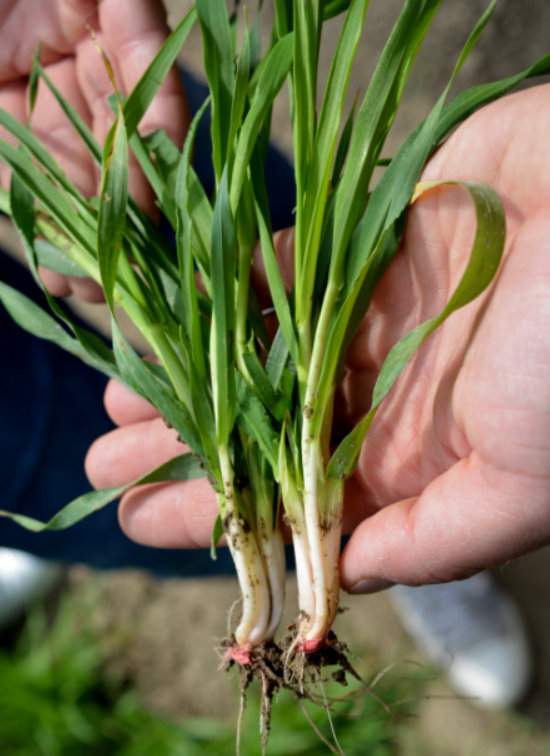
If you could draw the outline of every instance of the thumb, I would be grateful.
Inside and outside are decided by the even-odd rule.
[[[460,461],[430,483],[420,496],[393,503],[366,519],[355,529],[341,556],[342,586],[351,593],[370,593],[397,583],[412,585],[444,582],[467,577],[482,569],[495,566],[550,542],[550,484],[542,478],[532,479],[488,466],[474,451],[469,457]]]

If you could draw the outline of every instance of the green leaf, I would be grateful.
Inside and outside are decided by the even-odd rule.
[[[447,85],[420,129],[415,132],[413,139],[407,140],[398,152],[379,183],[372,193],[365,215],[355,233],[350,254],[347,275],[347,284],[349,288],[353,286],[377,240],[385,232],[407,207],[421,172],[431,152],[438,141],[438,126],[450,88],[489,20],[494,10],[496,0],[492,1],[468,38],[459,56]]]
[[[170,205],[163,207],[162,204],[166,195],[164,180],[159,171],[147,148],[145,139],[135,132],[129,140],[129,145],[132,153],[136,159],[148,183],[153,190],[159,206],[173,226],[175,223]]]
[[[308,170],[306,196],[302,208],[305,243],[302,253],[304,257],[298,260],[298,269],[297,288],[301,294],[296,299],[297,324],[310,321],[319,250],[324,227],[326,206],[329,196],[331,176],[351,70],[361,37],[369,0],[353,0],[347,13],[329,75],[317,130],[312,160]],[[351,136],[351,129],[348,121],[348,140]]]
[[[279,326],[272,343],[266,362],[266,371],[273,388],[277,389],[280,383],[283,373],[288,361],[289,351],[282,332]]]
[[[156,170],[162,181],[162,195],[159,199],[160,207],[168,218],[173,219],[175,215],[174,198],[176,177],[180,155],[180,151],[164,130],[160,129],[140,138],[155,166]]]
[[[249,93],[249,83],[252,67],[251,34],[246,27],[244,34],[243,45],[237,63],[234,90],[234,95],[231,106],[231,113],[229,134],[228,139],[229,155],[229,159],[232,160],[236,142],[237,133],[242,124]]]
[[[407,0],[379,59],[363,101],[357,113],[346,160],[336,195],[335,205],[333,251],[331,266],[333,273],[339,280],[348,244],[355,227],[363,212],[367,201],[367,187],[383,144],[394,119],[406,77],[410,71],[420,43],[443,0]],[[356,269],[360,266],[353,260]]]
[[[256,214],[260,238],[260,247],[273,304],[285,342],[293,360],[297,365],[298,359],[298,350],[297,339],[288,299],[284,284],[276,257],[271,233],[261,208],[256,203]]]
[[[445,108],[438,124],[437,131],[437,142],[441,141],[454,127],[481,107],[505,95],[527,79],[550,74],[550,54],[545,56],[532,65],[515,75],[493,82],[476,86],[458,94]]]
[[[41,51],[41,46],[39,42],[34,55],[30,74],[27,86],[29,121],[32,116],[35,106],[38,93],[39,81],[40,76],[39,75]]]
[[[47,313],[30,299],[5,283],[0,282],[0,300],[7,311],[16,323],[36,337],[47,340],[58,345],[71,353],[75,353],[74,349],[78,342],[74,339]]]
[[[23,515],[0,510],[0,517],[8,518],[31,532],[55,531],[64,530],[76,524],[90,515],[102,509],[132,487],[142,485],[159,482],[171,482],[184,481],[204,477],[205,473],[200,461],[196,456],[189,453],[177,457],[162,465],[146,475],[126,485],[94,491],[81,495],[65,506],[49,520],[45,522]]]
[[[306,168],[314,143],[316,112],[317,74],[321,25],[321,0],[312,0],[306,3],[295,2],[293,17],[293,77],[292,81],[293,91],[293,115],[296,185],[305,187]]]
[[[163,243],[156,228],[131,197],[129,200],[128,213],[132,226],[128,229],[129,239],[141,249],[145,248],[147,252],[147,258],[154,258],[155,262],[159,264],[165,272],[174,274]],[[81,118],[78,113],[62,95],[43,69],[40,69],[40,74],[46,84],[96,162],[101,166],[102,158],[102,152],[93,134]],[[147,172],[149,165],[153,171],[152,162],[147,159],[142,169],[159,192],[166,192],[155,171],[153,176]],[[158,200],[162,203],[165,195],[161,195]],[[157,140],[157,131],[151,138]],[[166,135],[165,140],[170,141]],[[143,143],[139,142],[140,148]],[[174,145],[173,149],[177,151]]]
[[[366,213],[354,235],[349,255],[348,272],[349,300],[339,310],[327,351],[340,347],[349,336],[344,336],[347,330],[349,334],[351,324],[360,320],[368,302],[368,297],[361,296],[364,276],[371,277],[382,262],[374,258],[378,255],[385,255],[387,250],[384,241],[407,204],[417,179],[429,154],[452,127],[482,105],[509,91],[523,80],[532,76],[541,75],[550,71],[550,55],[515,76],[501,81],[475,88],[458,96],[451,104],[444,108],[444,102],[451,82],[488,20],[495,4],[491,4],[470,36],[455,68],[451,81],[429,116],[406,140],[371,196]],[[327,376],[330,372],[325,364],[324,375],[321,380],[325,392],[329,383]],[[361,300],[365,303],[362,312],[360,306]],[[398,248],[394,243],[393,250]],[[331,374],[334,378],[334,367]]]
[[[63,111],[81,138],[83,142],[94,159],[97,163],[101,163],[101,150],[93,134],[74,107],[65,98],[45,71],[41,66],[37,66],[37,70],[39,74]]]
[[[14,172],[11,179],[10,192],[10,202],[13,222],[20,236],[30,269],[36,282],[41,289],[51,310],[75,335],[79,345],[78,355],[89,364],[110,375],[116,374],[113,355],[97,335],[77,325],[62,307],[58,300],[51,296],[44,285],[38,273],[39,260],[36,252],[35,233],[35,215],[34,200],[32,195]]]
[[[220,180],[227,153],[227,140],[231,115],[231,107],[234,89],[234,51],[233,36],[227,11],[227,4],[218,0],[196,0],[196,7],[202,32],[204,63],[209,85],[212,105],[211,121],[212,157],[215,174],[218,181]]]
[[[4,189],[0,187],[0,213],[3,213],[11,217],[11,207],[9,197],[9,193]]]
[[[33,301],[5,283],[0,282],[0,301],[15,322],[25,330],[37,337],[50,341],[76,356],[84,362],[112,377],[118,377],[116,367],[107,356],[108,350],[95,334],[88,334],[90,340],[90,349],[85,348],[79,340],[70,336],[59,323]],[[95,346],[95,350],[91,348],[93,338]],[[103,354],[101,348],[105,350]]]
[[[264,367],[260,361],[252,345],[243,352],[243,358],[247,369],[252,380],[251,388],[256,394],[270,414],[278,420],[282,420],[289,408],[282,395],[274,389],[273,385]]]
[[[188,131],[185,142],[184,149],[178,162],[177,173],[175,184],[176,241],[181,292],[183,308],[185,315],[185,325],[191,349],[191,366],[199,375],[200,382],[204,382],[206,378],[205,345],[202,338],[201,321],[198,304],[198,295],[195,277],[193,239],[193,222],[194,218],[190,206],[190,163],[198,127],[209,102],[205,102],[195,115]]]
[[[225,447],[232,429],[235,413],[235,393],[233,363],[233,353],[235,322],[236,237],[229,201],[226,172],[223,173],[214,211],[212,234],[211,263],[213,314],[211,329],[211,364],[217,438],[219,444]]]
[[[203,284],[206,290],[210,293],[210,263],[209,252],[211,244],[211,234],[213,219],[213,210],[202,185],[194,169],[189,166],[188,211],[193,220],[193,238],[196,260],[200,270]]]
[[[275,12],[275,29],[277,38],[280,38],[292,31],[293,21],[293,4],[294,0],[274,0]]]
[[[208,102],[207,100],[195,115],[188,131],[183,151],[178,166],[175,189],[176,227],[176,239],[183,320],[190,349],[188,361],[190,393],[198,432],[200,436],[205,456],[212,471],[218,471],[218,463],[214,429],[214,419],[211,394],[207,381],[207,359],[209,348],[207,332],[203,325],[203,318],[200,311],[194,260],[196,236],[194,232],[194,223],[195,217],[192,211],[190,185],[193,179],[190,162],[198,126],[205,112]]]
[[[339,142],[334,162],[333,172],[331,182],[334,188],[338,184],[345,161],[346,160],[353,131],[357,104],[355,100],[346,119]],[[377,165],[380,165],[380,161],[377,161]]]
[[[78,212],[67,196],[61,191],[43,174],[25,153],[0,139],[0,158],[4,160],[27,188],[42,204],[50,213],[53,219],[69,237],[77,245],[88,253],[81,258],[83,267],[90,268],[90,258],[94,256],[96,248],[96,241],[93,228],[88,219],[84,219]]]
[[[324,0],[323,5],[323,19],[328,20],[347,11],[351,4],[351,0]]]
[[[133,349],[124,337],[114,318],[112,324],[114,353],[121,380],[136,393],[144,398],[156,407],[169,426],[173,427],[178,433],[182,440],[197,454],[202,457],[203,451],[197,430],[188,408],[177,397],[169,384],[159,379],[155,367],[141,358]]]
[[[165,41],[162,47],[148,67],[124,104],[123,109],[128,139],[133,135],[157,92],[172,67],[175,63],[185,41],[197,19],[197,12],[193,7],[184,17]]]
[[[97,244],[101,279],[106,300],[112,311],[114,308],[114,291],[117,275],[118,262],[126,229],[126,214],[128,202],[128,147],[125,124],[122,113],[119,114],[110,131],[104,148],[103,165],[100,193],[100,203],[97,234]]]
[[[471,302],[487,288],[495,276],[504,250],[506,231],[504,210],[498,195],[486,185],[457,182],[433,182],[420,187],[419,193],[441,186],[462,186],[468,191],[475,207],[477,227],[474,242],[466,268],[458,285],[445,307],[439,314],[418,326],[398,342],[390,351],[384,362],[374,388],[371,406],[368,412],[336,449],[328,465],[328,475],[333,478],[341,478],[349,476],[355,468],[362,444],[379,406],[390,391],[408,362],[423,343],[452,313]]]
[[[349,340],[351,319],[357,323],[362,315],[360,303],[368,304],[368,298],[361,295],[366,278],[373,269],[380,268],[375,256],[387,253],[388,249],[386,242],[410,201],[415,185],[427,159],[437,142],[437,128],[450,87],[486,25],[496,4],[492,2],[466,41],[447,85],[431,112],[424,122],[403,145],[370,196],[365,214],[354,232],[348,255],[346,288],[340,301],[325,344],[325,351],[331,356],[323,364],[318,384],[317,405],[312,423],[318,431],[321,427],[340,363],[344,343]],[[427,0],[426,6],[432,15],[439,2],[431,3]],[[419,43],[418,38],[413,36],[415,52]],[[426,17],[424,24],[431,18]],[[349,160],[352,154],[350,146]]]
[[[223,523],[221,515],[218,513],[215,520],[212,531],[211,535],[211,539],[210,554],[212,560],[217,560],[217,546],[224,533]]]
[[[235,153],[233,172],[231,179],[231,204],[232,212],[236,211],[242,192],[245,176],[264,120],[289,71],[292,61],[293,46],[292,41],[292,35],[288,35],[276,43],[259,66],[256,72],[257,82],[248,113],[241,128]]]
[[[37,239],[34,245],[38,263],[42,266],[63,275],[79,277],[86,277],[87,274],[58,247],[43,239]]]
[[[32,132],[28,127],[23,124],[6,111],[0,108],[0,126],[2,126],[42,165],[48,175],[58,183],[76,203],[80,212],[84,214],[90,224],[91,218],[86,200],[78,189],[68,178],[60,166],[48,150]],[[4,154],[0,154],[8,163],[10,153],[4,149]]]
[[[279,438],[268,414],[261,402],[255,395],[252,389],[241,379],[238,391],[239,413],[249,436],[254,439],[272,468],[274,475],[277,475],[277,465]]]

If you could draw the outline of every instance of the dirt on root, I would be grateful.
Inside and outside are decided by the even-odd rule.
[[[259,683],[260,697],[260,730],[262,738],[262,748],[266,750],[270,730],[272,706],[275,698],[281,690],[289,691],[299,700],[309,701],[321,707],[327,706],[326,699],[319,690],[319,686],[331,680],[337,682],[344,687],[348,684],[348,676],[362,683],[363,681],[350,662],[350,654],[348,646],[340,641],[331,629],[323,645],[314,652],[306,653],[297,649],[296,643],[298,627],[294,622],[280,644],[273,641],[269,641],[244,652],[235,646],[235,637],[229,637],[222,642],[220,651],[224,660],[224,671],[230,671],[236,666],[240,676],[240,716],[245,708],[248,689],[255,682]]]

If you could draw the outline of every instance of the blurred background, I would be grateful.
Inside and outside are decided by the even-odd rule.
[[[226,633],[227,611],[236,592],[232,578],[159,580],[132,569],[100,574],[77,565],[69,571],[62,590],[45,615],[36,613],[4,636],[0,648],[0,754],[41,756],[73,754],[191,756],[195,753],[232,754],[237,695],[236,679],[221,674],[214,646]],[[537,678],[533,691],[519,713],[487,713],[458,698],[427,667],[406,636],[384,595],[343,598],[348,611],[339,618],[337,631],[350,642],[357,665],[368,681],[390,666],[370,694],[343,708],[354,715],[337,721],[348,755],[375,756],[540,756],[550,753],[550,608],[546,581],[550,570],[550,549],[545,549],[499,569],[497,578],[519,602],[527,622],[536,655]],[[461,74],[457,88],[512,74],[550,50],[550,4],[545,0],[500,0],[495,17]],[[394,145],[423,117],[446,82],[461,44],[487,4],[486,0],[447,0],[422,52],[392,138]],[[329,752],[307,726],[298,706],[283,701],[276,717],[271,753],[313,755]],[[372,0],[365,41],[360,50],[351,92],[362,91],[402,0]],[[274,141],[287,152],[291,145],[287,106],[283,98],[274,115]],[[200,77],[202,56],[198,35],[193,35],[182,55],[182,64]],[[257,754],[256,724],[252,717],[246,722],[243,754]],[[337,20],[327,27],[322,68],[327,71],[338,28]],[[187,0],[166,0],[171,22],[177,21],[190,4]],[[39,750],[24,747],[29,727],[39,727]],[[1,226],[0,246],[15,245],[9,229]],[[271,13],[269,0],[265,3],[266,29]],[[289,606],[294,605],[293,586],[289,584]],[[33,721],[23,712],[36,711]]]

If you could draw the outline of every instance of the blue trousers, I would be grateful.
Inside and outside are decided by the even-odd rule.
[[[0,329],[2,352],[0,375],[0,508],[46,520],[64,504],[90,488],[83,469],[84,455],[93,440],[113,427],[101,404],[106,378],[53,345],[31,336],[17,327],[2,308],[0,312]],[[0,520],[0,545],[25,550],[40,556],[61,561],[85,563],[99,568],[140,567],[162,574],[183,575],[205,575],[233,571],[225,549],[219,550],[218,561],[212,561],[207,550],[162,550],[139,546],[125,537],[118,527],[115,502],[67,531],[33,534],[6,520]],[[292,169],[282,154],[272,147],[267,158],[266,172],[275,230],[291,225],[295,194]],[[27,270],[0,251],[0,279],[41,303],[43,298]],[[205,119],[199,130],[195,152],[195,167],[207,191],[212,191],[213,180],[210,162],[209,125]],[[207,88],[188,74],[181,73],[192,111],[196,111],[207,94]]]

